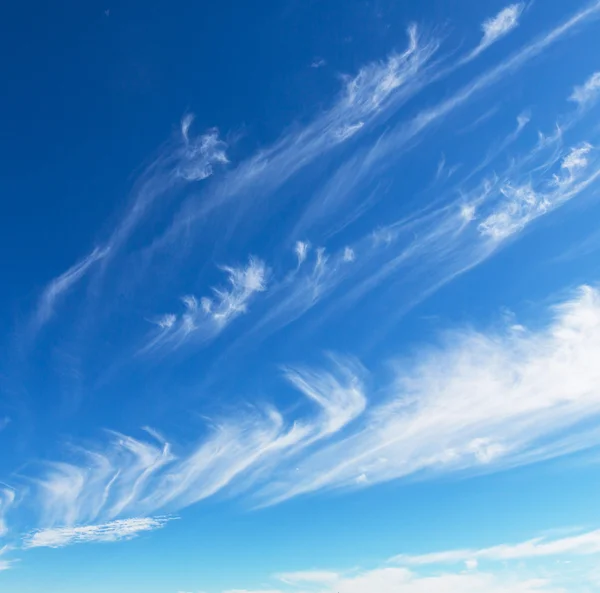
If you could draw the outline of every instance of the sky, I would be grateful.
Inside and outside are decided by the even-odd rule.
[[[1,199],[0,496],[0,591],[20,593],[589,593],[600,590],[600,264],[600,52],[600,0],[445,0],[266,0],[258,2],[111,2],[14,3],[4,8],[0,27]]]

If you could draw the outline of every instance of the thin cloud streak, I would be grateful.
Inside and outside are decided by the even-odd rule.
[[[14,504],[16,497],[16,493],[13,489],[7,488],[0,488],[0,538],[4,536],[8,533],[8,527],[5,520],[6,515]]]
[[[454,550],[418,555],[399,555],[390,561],[409,566],[437,565],[442,564],[453,564],[475,560],[476,561],[501,562],[543,558],[559,556],[563,559],[572,556],[583,556],[600,555],[600,530],[598,530],[557,539],[537,538],[516,544],[504,544],[476,550]]]
[[[32,321],[32,328],[33,332],[37,332],[42,326],[48,322],[53,315],[56,307],[59,302],[73,287],[78,282],[85,276],[93,265],[107,256],[110,251],[106,248],[97,248],[62,274],[51,281],[44,290],[39,300],[37,308]]]
[[[132,518],[124,520],[117,520],[106,524],[44,529],[38,530],[26,536],[23,542],[23,549],[43,547],[58,548],[77,543],[105,543],[131,539],[138,536],[142,533],[156,530],[165,526],[173,518],[165,517],[155,517],[153,518]]]

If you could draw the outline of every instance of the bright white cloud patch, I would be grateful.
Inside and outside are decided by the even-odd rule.
[[[298,262],[298,266],[302,265],[302,263],[306,260],[310,247],[309,243],[301,241],[297,241],[294,249],[297,257]]]
[[[463,63],[472,60],[493,44],[505,36],[519,26],[519,19],[526,5],[522,2],[509,5],[503,9],[496,15],[485,20],[481,26],[483,36],[479,44],[463,61]]]
[[[553,319],[546,328],[536,331],[508,331],[504,334],[463,331],[450,332],[440,347],[425,350],[413,358],[411,364],[397,365],[397,382],[390,388],[387,403],[368,408],[368,418],[354,434],[322,448],[297,464],[297,470],[267,487],[261,494],[274,503],[306,492],[335,487],[361,487],[406,476],[419,471],[444,472],[473,469],[490,471],[507,465],[529,463],[589,447],[598,443],[598,433],[593,428],[566,436],[567,431],[581,421],[600,420],[600,394],[596,386],[600,380],[600,369],[595,362],[600,354],[600,294],[596,288],[582,287],[574,298],[558,305],[552,310]]]
[[[495,16],[488,19],[482,24],[483,37],[480,46],[481,49],[486,48],[502,37],[506,35],[517,27],[519,23],[519,18],[524,8],[524,3],[516,3],[506,7]]]
[[[593,147],[588,142],[573,148],[564,156],[560,165],[560,172],[547,179],[538,180],[536,186],[531,180],[520,185],[507,182],[499,189],[503,197],[490,214],[479,223],[478,228],[481,234],[496,240],[503,240],[526,227],[532,221],[553,210],[588,188],[600,175],[600,169],[596,168],[587,171]]]
[[[134,518],[113,521],[105,524],[70,527],[62,527],[43,529],[33,532],[24,539],[23,544],[24,548],[46,547],[57,548],[77,543],[106,542],[112,542],[130,539],[146,532],[162,528],[171,519],[164,517],[155,517],[153,518]]]

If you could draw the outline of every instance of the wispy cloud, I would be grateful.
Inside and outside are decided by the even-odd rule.
[[[317,57],[311,62],[310,67],[316,69],[324,67],[327,63],[325,59],[320,57]]]
[[[15,502],[16,494],[14,490],[7,488],[0,488],[0,538],[4,536],[8,533],[8,528],[6,524],[6,515],[9,511]]]
[[[432,575],[420,574],[406,568],[383,566],[369,570],[357,570],[345,572],[319,571],[311,571],[277,575],[273,577],[273,588],[259,590],[241,589],[227,590],[222,593],[298,593],[302,592],[335,593],[371,593],[375,591],[379,593],[452,593],[459,591],[466,593],[564,593],[564,589],[558,583],[559,579],[539,578],[524,575],[524,570],[517,570],[511,577],[499,571],[483,572],[473,570],[448,572]]]
[[[563,455],[599,445],[596,421],[600,421],[600,397],[596,389],[600,376],[596,361],[600,355],[600,291],[583,286],[573,297],[553,307],[549,324],[533,332],[514,322],[502,333],[467,330],[449,331],[437,346],[417,351],[407,362],[395,364],[396,380],[376,399],[366,395],[366,371],[358,362],[333,356],[327,370],[289,366],[283,374],[312,407],[288,419],[274,407],[241,407],[238,415],[216,422],[208,434],[188,446],[171,444],[152,430],[156,443],[114,433],[109,443],[81,450],[79,462],[50,463],[33,482],[36,486],[35,507],[41,511],[42,533],[60,538],[65,527],[75,543],[85,536],[78,529],[129,517],[145,517],[179,509],[224,491],[249,497],[260,505],[276,503],[305,493],[334,488],[360,488],[426,471],[433,475],[445,472],[490,471]],[[572,432],[585,421],[587,427]]]
[[[342,207],[347,210],[352,198],[364,192],[368,181],[380,176],[399,159],[403,151],[414,144],[417,138],[427,129],[446,118],[453,112],[466,104],[483,91],[492,86],[509,74],[520,69],[531,60],[542,53],[587,20],[596,17],[600,12],[600,2],[594,2],[554,28],[530,42],[498,64],[485,72],[461,88],[447,99],[434,106],[423,110],[410,120],[397,123],[395,127],[381,135],[376,142],[358,150],[352,157],[343,163],[328,181],[326,187],[308,204],[306,213],[295,231],[306,232],[309,224],[324,217],[325,213],[331,217]],[[518,133],[527,123],[523,120]]]
[[[400,555],[372,569],[356,568],[347,571],[331,570],[313,570],[278,573],[272,576],[268,593],[297,593],[309,591],[323,593],[424,593],[453,593],[457,591],[469,593],[560,593],[577,590],[592,590],[597,583],[592,569],[584,564],[565,574],[564,564],[557,564],[557,559],[564,563],[575,559],[600,555],[600,534],[596,531],[559,539],[538,538],[517,544],[504,544],[482,549],[449,551],[420,555]],[[223,593],[262,593],[252,589],[236,589]],[[428,565],[435,565],[438,569],[434,571]],[[459,563],[458,567],[443,566]]]
[[[6,545],[1,547],[0,548],[0,572],[11,569],[16,561],[14,560],[5,560],[1,557],[12,550],[11,546]]]
[[[409,565],[452,564],[473,561],[490,561],[495,562],[534,559],[557,556],[563,559],[573,556],[581,556],[600,555],[600,531],[597,530],[557,539],[537,538],[515,544],[504,544],[476,550],[453,550],[412,556],[408,555],[397,556],[393,561],[402,564]]]
[[[586,106],[595,101],[600,95],[600,72],[594,72],[582,86],[576,86],[573,91],[572,95],[570,96],[570,100],[582,106]]]
[[[266,290],[268,271],[264,262],[259,259],[251,257],[245,267],[222,266],[222,270],[226,273],[229,285],[225,288],[212,288],[212,296],[205,296],[198,300],[194,295],[186,295],[181,299],[185,310],[182,314],[169,313],[157,318],[153,321],[158,327],[158,332],[141,351],[146,352],[162,346],[179,347],[192,336],[202,340],[209,339],[217,335],[237,317],[246,312],[251,301],[257,294]]]
[[[169,201],[175,197],[182,185],[204,180],[212,175],[216,167],[228,163],[226,151],[227,145],[219,136],[218,130],[212,129],[203,134],[194,137],[190,132],[194,119],[193,114],[188,114],[182,119],[179,137],[166,146],[158,157],[147,167],[133,189],[130,204],[121,220],[106,240],[106,246],[113,256],[119,251],[156,203]]]
[[[389,390],[389,398],[384,404],[369,408],[363,426],[352,435],[328,445],[297,463],[293,474],[265,488],[262,496],[274,502],[312,491],[337,487],[356,488],[413,474],[420,471],[439,472],[474,470],[480,471],[527,463],[578,450],[597,444],[597,433],[590,429],[568,436],[566,432],[585,419],[590,422],[600,414],[600,400],[594,386],[600,377],[592,361],[600,347],[600,292],[585,286],[571,299],[553,308],[553,320],[546,328],[534,332],[509,330],[504,334],[475,332],[469,330],[450,332],[441,346],[416,354],[409,364],[397,365],[397,381]]]
[[[544,182],[542,188],[535,190],[531,182],[518,186],[507,184],[501,187],[500,191],[504,199],[500,205],[495,210],[479,223],[478,228],[482,234],[497,240],[502,240],[522,229],[533,220],[551,211],[578,194],[592,184],[600,175],[600,169],[595,169],[588,175],[582,175],[589,166],[589,157],[592,147],[587,142],[580,146],[573,148],[564,157],[561,164],[561,173]]]
[[[173,511],[207,498],[230,487],[239,493],[248,489],[255,481],[264,479],[284,460],[344,430],[364,412],[366,401],[360,376],[363,371],[358,363],[346,359],[332,358],[332,372],[317,372],[301,367],[287,367],[283,375],[306,399],[310,411],[292,420],[286,420],[278,410],[267,405],[261,409],[244,404],[238,415],[213,423],[207,434],[189,445],[172,445],[155,431],[147,429],[154,442],[111,432],[110,441],[95,448],[77,449],[77,461],[47,463],[32,480],[36,491],[34,504],[42,528],[31,541],[76,543],[91,538],[111,538],[116,527],[125,529],[130,525],[114,519],[155,515],[159,509]]]
[[[113,542],[132,539],[143,533],[162,528],[172,518],[166,517],[156,517],[152,518],[133,518],[122,520],[116,520],[105,524],[58,528],[42,529],[29,534],[23,541],[24,549],[40,547],[58,548],[77,543],[88,543]]]
[[[38,331],[52,316],[58,303],[78,281],[80,281],[95,263],[107,256],[109,249],[97,247],[88,255],[59,276],[53,279],[46,287],[43,291],[38,303],[32,322],[33,331]]]
[[[414,25],[408,28],[408,45],[404,52],[390,54],[386,60],[371,63],[361,68],[355,76],[345,76],[342,91],[330,108],[320,113],[308,124],[290,129],[274,144],[244,161],[200,200],[192,198],[186,202],[164,235],[153,243],[151,250],[166,248],[172,245],[190,225],[203,220],[216,209],[242,196],[255,196],[251,203],[255,209],[258,201],[271,194],[307,166],[337,147],[350,141],[373,124],[383,122],[403,104],[433,79],[435,67],[430,63],[440,47],[440,39],[423,35]],[[240,202],[237,216],[232,218],[232,225],[241,217],[239,210],[248,207],[248,199]]]
[[[468,57],[469,60],[474,58],[497,41],[505,36],[515,29],[519,24],[519,19],[525,7],[525,3],[516,3],[508,6],[503,9],[496,15],[485,20],[482,25],[483,36],[479,44]]]

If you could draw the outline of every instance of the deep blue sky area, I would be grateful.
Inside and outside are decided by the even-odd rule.
[[[0,591],[15,593],[462,593],[593,593],[600,586],[598,513],[600,422],[600,251],[599,0],[427,0],[422,2],[303,0],[198,2],[14,3],[3,7],[0,29],[0,266],[0,369]]]

